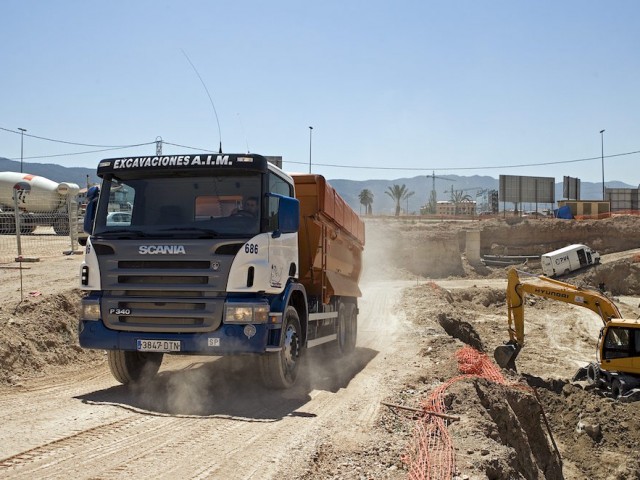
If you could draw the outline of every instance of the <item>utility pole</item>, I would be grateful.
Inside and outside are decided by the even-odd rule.
[[[605,132],[605,128],[600,131],[601,139],[601,152],[602,172],[602,198],[604,202],[605,200],[605,187],[604,166],[604,159],[603,138],[603,133]]]
[[[311,174],[312,156],[312,135],[313,127],[311,126],[307,127],[309,128],[309,174]]]
[[[21,153],[20,168],[20,172],[23,173],[23,142],[24,132],[28,131],[27,130],[23,128],[19,128],[17,129],[21,131]]]

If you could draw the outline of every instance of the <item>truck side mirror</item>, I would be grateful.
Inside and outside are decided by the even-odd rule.
[[[92,228],[96,213],[97,203],[100,191],[99,187],[93,186],[88,189],[87,194],[87,203],[83,225],[83,229],[87,234],[91,234]]]
[[[293,233],[298,232],[299,226],[299,202],[297,199],[273,193],[268,193],[271,215],[275,215],[275,222],[270,224],[275,236],[286,233]]]
[[[279,202],[278,219],[278,226],[281,233],[294,233],[298,232],[299,226],[299,200],[289,197],[282,197]]]

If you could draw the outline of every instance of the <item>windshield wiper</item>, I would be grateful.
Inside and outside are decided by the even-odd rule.
[[[205,228],[197,227],[172,227],[163,229],[159,231],[168,232],[197,232],[202,233],[216,237],[220,235],[220,233],[214,230]]]
[[[107,236],[127,234],[133,237],[145,237],[149,235],[142,230],[122,229],[117,229],[115,230],[108,230],[96,233],[94,234],[97,236]]]

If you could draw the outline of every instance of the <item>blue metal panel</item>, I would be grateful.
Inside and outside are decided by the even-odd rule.
[[[107,329],[101,321],[91,321],[81,320],[79,338],[81,347],[85,348],[135,351],[137,347],[137,339],[181,341],[181,353],[187,354],[218,355],[249,353],[264,353],[267,342],[267,338],[270,326],[265,324],[255,325],[256,331],[255,335],[249,338],[244,334],[244,325],[225,325],[214,332],[200,333],[164,333],[142,332],[129,332]],[[219,345],[214,347],[215,339],[219,339]]]

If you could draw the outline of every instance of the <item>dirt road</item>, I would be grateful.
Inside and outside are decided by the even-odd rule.
[[[0,404],[3,425],[0,434],[0,476],[14,478],[70,477],[75,478],[295,478],[303,475],[319,441],[339,444],[341,449],[356,448],[363,435],[369,435],[381,401],[394,385],[394,373],[386,367],[390,356],[397,362],[411,362],[419,347],[410,340],[405,319],[395,308],[403,282],[366,284],[361,305],[361,320],[357,353],[349,365],[309,354],[305,368],[307,381],[289,392],[271,392],[258,387],[249,361],[233,366],[233,359],[223,358],[211,361],[197,357],[168,357],[157,379],[145,385],[130,389],[116,384],[104,364],[71,373],[66,372],[27,382],[20,388],[2,388]]]

